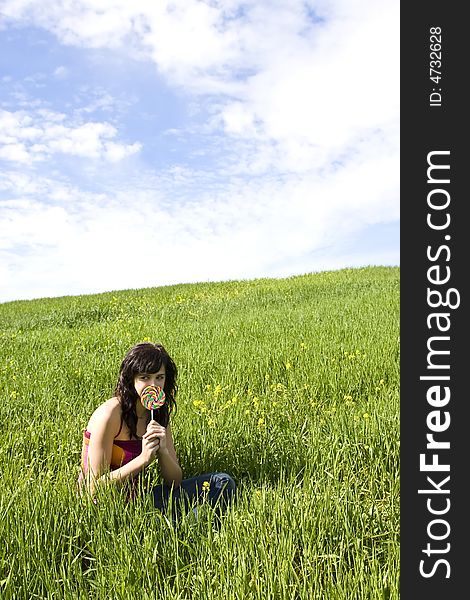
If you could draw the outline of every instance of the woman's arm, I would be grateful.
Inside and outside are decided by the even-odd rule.
[[[87,471],[84,479],[89,492],[93,497],[97,486],[107,482],[111,482],[119,484],[137,475],[149,464],[155,459],[158,446],[158,440],[143,440],[141,454],[118,469],[110,471],[111,458],[114,438],[118,432],[121,418],[119,406],[111,407],[105,404],[96,411],[90,420],[89,426],[92,430],[88,446]]]
[[[146,434],[144,434],[143,439],[148,436],[152,439],[158,435],[159,443],[157,454],[158,459],[162,476],[166,485],[178,488],[182,480],[182,471],[178,462],[173,440],[170,424],[169,423],[166,429],[154,421],[150,421]]]

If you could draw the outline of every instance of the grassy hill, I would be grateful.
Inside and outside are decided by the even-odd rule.
[[[399,267],[370,267],[276,279],[195,284],[0,304],[0,505],[1,509],[0,596],[6,599],[56,598],[263,599],[399,599]],[[82,432],[93,409],[112,396],[120,363],[128,348],[143,340],[162,342],[179,367],[178,409],[172,420],[176,447],[185,478],[206,471],[228,471],[237,481],[240,496],[218,530],[212,529],[210,512],[197,525],[185,520],[174,530],[156,510],[145,493],[130,505],[110,489],[110,507],[92,505],[76,496]],[[158,466],[149,467],[148,485],[159,480]]]

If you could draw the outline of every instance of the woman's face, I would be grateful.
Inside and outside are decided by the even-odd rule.
[[[163,390],[165,382],[165,367],[163,364],[157,373],[140,373],[135,376],[134,381],[134,386],[140,398],[142,392],[144,388],[151,385],[161,387]]]

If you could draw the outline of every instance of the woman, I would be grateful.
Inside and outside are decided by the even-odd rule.
[[[94,411],[83,434],[83,443],[81,467],[79,482],[81,489],[86,488],[94,498],[98,486],[108,483],[129,485],[129,499],[136,495],[139,474],[157,459],[164,483],[152,490],[155,506],[165,512],[171,503],[175,518],[183,504],[187,507],[204,498],[219,512],[234,495],[235,483],[227,473],[208,473],[189,479],[183,480],[174,445],[170,423],[170,415],[176,407],[175,397],[177,390],[177,369],[174,362],[161,344],[139,343],[127,353],[122,362],[114,397],[106,401]],[[164,389],[166,401],[156,412],[156,420],[151,420],[151,413],[141,404],[140,395],[144,388],[151,385]]]

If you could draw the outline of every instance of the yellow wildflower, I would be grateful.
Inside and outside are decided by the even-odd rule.
[[[203,400],[195,400],[193,401],[193,405],[197,411],[198,408],[201,412],[206,412],[207,410],[207,408]]]

